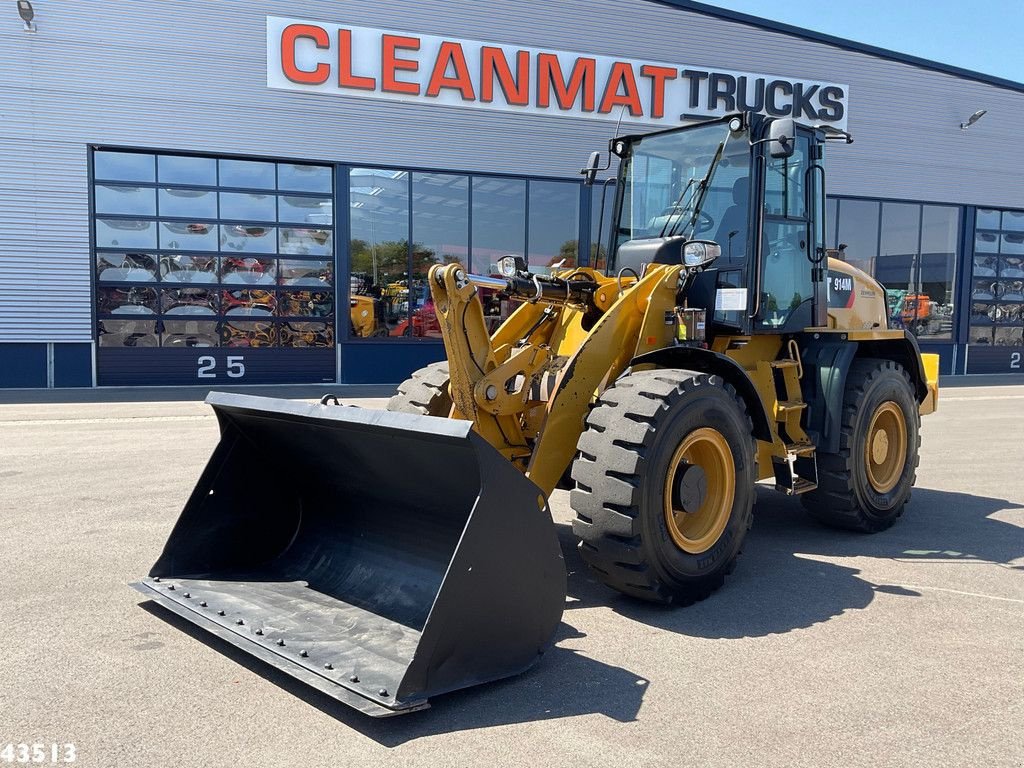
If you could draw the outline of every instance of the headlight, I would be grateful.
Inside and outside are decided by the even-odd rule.
[[[516,276],[519,269],[519,260],[514,256],[506,256],[498,260],[497,265],[498,271],[503,277],[512,278]]]
[[[719,257],[721,253],[721,246],[711,242],[698,241],[685,243],[683,251],[683,262],[685,266],[694,267],[709,263]]]

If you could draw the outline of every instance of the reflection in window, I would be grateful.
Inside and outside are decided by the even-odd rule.
[[[290,195],[281,195],[279,199],[279,218],[281,222],[288,222],[312,224],[329,225],[333,224],[333,201],[327,198]]]
[[[296,286],[310,286],[322,288],[333,284],[332,267],[331,262],[308,260],[292,260],[280,259],[279,281],[281,285]]]
[[[607,266],[608,246],[610,238],[614,213],[615,192],[616,188],[615,183],[602,184],[592,186],[591,199],[591,252],[590,265],[599,270],[605,270]]]
[[[334,344],[333,325],[324,323],[286,321],[280,327],[280,342],[282,347],[329,347]]]
[[[878,237],[880,217],[880,203],[873,201],[851,200],[844,199],[838,202],[838,228],[837,247],[841,249],[842,258],[868,274],[874,274],[874,267],[878,252]]]
[[[513,255],[526,257],[526,181],[476,176],[472,178],[472,251],[470,268],[475,272],[487,274],[496,272],[496,261],[504,256]]]
[[[160,269],[161,281],[167,283],[215,283],[218,279],[218,261],[216,257],[203,255],[166,255],[160,257]]]
[[[975,251],[971,289],[970,343],[1000,346],[1024,346],[1024,212],[977,209]]]
[[[158,323],[153,319],[98,319],[98,347],[139,347],[150,348],[159,346],[159,338],[156,327]]]
[[[222,258],[222,283],[226,285],[272,285],[277,282],[276,259],[234,256]]]
[[[271,194],[220,192],[220,217],[225,219],[275,222],[276,218],[276,197]]]
[[[147,216],[154,216],[156,212],[155,192],[153,188],[115,185],[103,185],[97,184],[95,188],[94,200],[96,212],[102,214],[113,214]]]
[[[219,330],[217,321],[202,319],[165,319],[160,322],[162,327],[161,340],[161,346],[174,348],[213,347],[219,346]]]
[[[291,255],[320,256],[327,256],[333,254],[333,237],[331,229],[282,227],[280,231],[280,253]]]
[[[213,315],[217,313],[217,292],[212,288],[188,287],[187,288],[165,289],[161,291],[161,310],[163,314],[180,315]]]
[[[219,163],[219,183],[223,187],[249,188],[274,190],[276,185],[276,176],[274,163],[229,159],[221,159]]]
[[[282,316],[309,317],[333,317],[334,311],[334,298],[332,292],[299,290],[300,291],[281,291],[278,314]]]
[[[530,180],[529,185],[529,232],[528,257],[531,271],[545,273],[555,264],[563,261],[566,268],[579,264],[578,245],[580,185],[570,182],[552,182]]]
[[[333,189],[333,169],[329,167],[300,164],[278,163],[278,189],[283,190],[307,192],[332,193]]]
[[[353,311],[354,337],[385,337],[399,329],[399,325],[409,319],[409,291],[408,287],[410,252],[408,223],[410,184],[408,172],[374,168],[353,168],[350,174],[350,263],[351,295],[362,297]]]
[[[177,222],[161,221],[160,226],[160,248],[165,249],[203,251],[217,251],[217,225],[207,222]]]
[[[217,218],[217,201],[215,192],[206,190],[175,188],[160,188],[159,193],[159,214],[163,217],[188,218]]]
[[[158,181],[163,184],[175,184],[213,186],[217,185],[217,173],[216,160],[212,158],[177,156],[158,156]]]
[[[104,287],[97,290],[97,314],[132,315],[152,315],[157,313],[157,293],[154,287]]]
[[[262,289],[240,289],[223,292],[221,310],[227,316],[243,315],[254,316],[270,316],[274,314],[277,306],[277,297],[273,292]]]
[[[153,155],[136,153],[109,151],[97,151],[93,153],[94,175],[97,180],[148,182],[155,182],[155,160]]]
[[[155,282],[157,278],[156,269],[156,258],[150,254],[132,253],[99,253],[96,258],[98,282]]]
[[[96,247],[123,248],[155,248],[157,244],[156,239],[156,222],[148,220],[124,219],[113,219],[97,218],[95,223]]]
[[[276,346],[277,330],[272,321],[247,321],[225,320],[222,325],[221,337],[223,347],[238,347],[255,348]]]
[[[221,225],[221,251],[226,252],[241,252],[267,254],[277,252],[277,232],[276,228],[257,225],[233,225]]]

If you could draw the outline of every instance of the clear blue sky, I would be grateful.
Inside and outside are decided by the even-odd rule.
[[[702,0],[708,4],[861,42],[1024,83],[1024,0],[845,0]]]

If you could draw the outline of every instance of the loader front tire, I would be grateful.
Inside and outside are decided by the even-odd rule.
[[[855,360],[847,376],[841,421],[840,451],[833,454],[818,453],[818,488],[802,496],[802,502],[812,517],[830,526],[872,533],[890,528],[902,514],[916,480],[920,442],[920,415],[913,387],[905,369],[897,363],[889,360],[864,358]]]
[[[452,401],[448,387],[450,375],[447,360],[428,365],[414,372],[411,377],[399,385],[397,393],[390,399],[386,407],[387,411],[433,416],[448,417],[452,407]]]
[[[588,417],[571,474],[577,486],[571,491],[571,505],[576,514],[573,525],[582,558],[603,583],[625,594],[653,602],[687,605],[702,599],[719,587],[734,567],[751,520],[757,474],[751,421],[736,391],[719,376],[684,370],[652,370],[625,375],[601,395]]]

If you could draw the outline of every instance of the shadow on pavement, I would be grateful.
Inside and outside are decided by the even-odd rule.
[[[649,683],[628,670],[591,659],[571,648],[572,641],[585,637],[570,624],[573,608],[604,606],[633,621],[693,637],[729,639],[766,636],[808,627],[851,610],[866,608],[877,592],[913,598],[920,593],[898,585],[875,585],[858,577],[859,569],[820,561],[815,557],[865,557],[898,559],[904,562],[946,560],[961,563],[1008,563],[1024,555],[1024,529],[989,517],[999,511],[1024,507],[1004,500],[918,488],[904,516],[893,529],[872,536],[828,529],[808,518],[797,501],[759,487],[755,521],[738,568],[723,588],[705,601],[685,609],[662,608],[622,597],[593,579],[579,557],[570,525],[557,525],[569,575],[569,603],[554,646],[534,668],[520,676],[434,698],[430,710],[383,720],[370,719],[148,601],[141,607],[330,716],[383,745],[393,747],[423,736],[480,728],[597,713],[624,723],[636,719]]]
[[[682,610],[650,605],[618,595],[593,578],[578,555],[569,526],[559,526],[569,575],[569,594],[579,602],[569,602],[567,609],[604,604],[619,614],[634,621],[686,635],[709,638],[743,638],[778,634],[815,625],[850,610],[866,608],[877,592],[914,597],[919,593],[897,585],[875,585],[859,577],[859,569],[817,559],[862,557],[894,559],[904,563],[943,561],[961,563],[994,563],[1021,569],[1010,562],[1024,556],[1024,528],[990,517],[998,511],[1024,508],[1006,500],[917,487],[902,518],[890,530],[871,535],[826,528],[805,514],[799,502],[760,486],[753,523],[735,572],[727,578],[725,586],[703,602]]]
[[[334,394],[343,400],[353,398],[376,398],[391,397],[395,392],[396,384],[372,384],[368,385],[323,383],[304,385],[261,385],[241,386],[219,385],[210,387],[198,386],[158,387],[122,387],[42,389],[0,389],[0,405],[101,403],[174,402],[203,401],[210,391],[226,392],[292,399],[318,400],[325,394]]]

